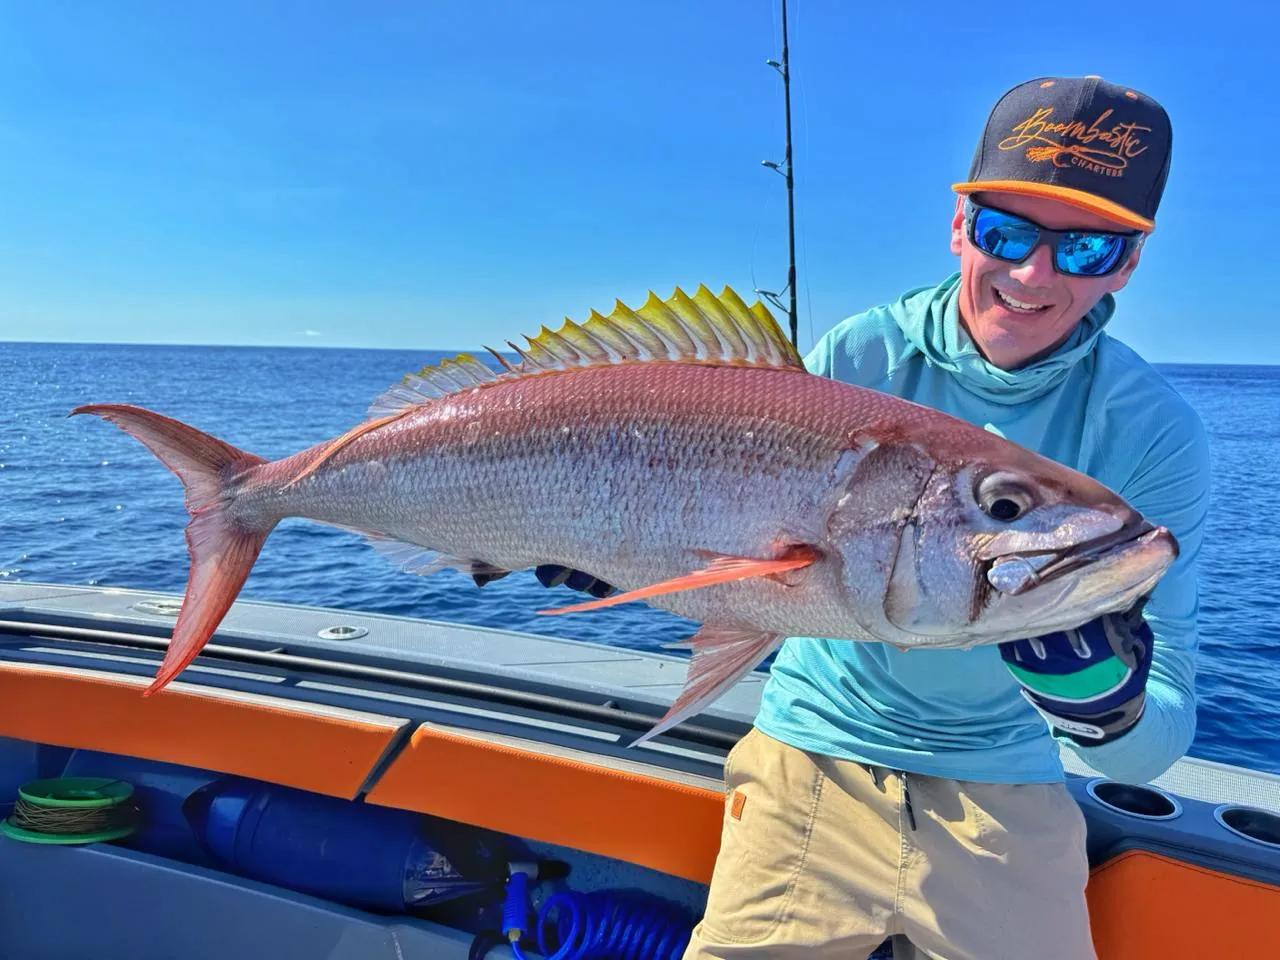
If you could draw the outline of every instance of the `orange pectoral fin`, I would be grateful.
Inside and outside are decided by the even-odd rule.
[[[800,546],[792,550],[786,558],[771,560],[762,560],[738,557],[722,557],[714,561],[707,567],[683,576],[602,599],[559,608],[538,611],[542,616],[594,610],[665,594],[701,588],[717,584],[758,577],[774,575],[808,566],[821,556],[814,547]]]

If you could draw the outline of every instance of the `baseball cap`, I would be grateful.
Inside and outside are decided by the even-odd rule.
[[[1055,199],[1148,233],[1155,229],[1155,216],[1169,172],[1172,142],[1171,122],[1164,108],[1149,96],[1094,76],[1078,78],[1040,78],[1013,87],[997,102],[988,119],[973,159],[968,180],[952,187],[960,195],[989,190]]]

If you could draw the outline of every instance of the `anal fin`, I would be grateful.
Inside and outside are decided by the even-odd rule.
[[[781,641],[781,635],[735,626],[706,624],[689,640],[674,646],[689,647],[693,654],[684,688],[662,719],[651,729],[629,744],[634,746],[653,738],[700,711],[724,693],[764,660]]]
[[[453,569],[471,576],[478,586],[482,587],[487,583],[507,576],[511,571],[494,565],[482,560],[460,558],[408,542],[375,534],[366,534],[367,540],[373,548],[404,572],[425,576],[447,569]]]

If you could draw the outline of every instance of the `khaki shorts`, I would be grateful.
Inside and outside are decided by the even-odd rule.
[[[727,799],[721,846],[711,883],[706,915],[696,929],[684,960],[787,958],[861,960],[886,938],[894,935],[895,957],[947,960],[1094,960],[1084,888],[1088,877],[1083,816],[1063,784],[1005,785],[958,781],[890,771],[800,751],[753,729],[732,751],[726,763]],[[905,778],[910,804],[902,803]]]

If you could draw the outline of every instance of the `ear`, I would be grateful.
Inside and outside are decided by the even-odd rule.
[[[953,254],[959,256],[962,251],[964,235],[964,205],[965,197],[957,195],[955,210],[951,227],[951,234],[950,249]]]
[[[1108,279],[1107,292],[1114,293],[1122,289],[1128,282],[1132,274],[1139,264],[1142,248],[1140,244],[1129,257],[1127,262]]]

